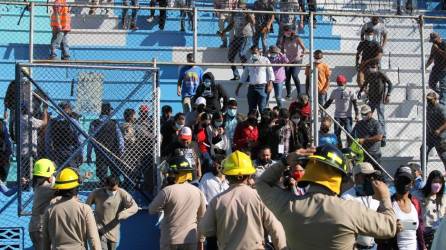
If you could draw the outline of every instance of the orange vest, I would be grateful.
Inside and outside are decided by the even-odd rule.
[[[70,31],[71,29],[71,17],[69,12],[69,8],[66,4],[66,0],[55,0],[53,7],[53,12],[51,18],[51,26],[53,30],[58,28],[62,31]]]

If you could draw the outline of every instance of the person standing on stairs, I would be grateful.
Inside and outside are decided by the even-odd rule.
[[[214,9],[221,10],[231,10],[236,9],[237,5],[237,1],[235,0],[214,0]],[[218,18],[218,23],[219,31],[217,31],[217,35],[222,33],[225,27],[225,23],[229,23],[229,22],[231,18],[231,13],[229,12],[216,12],[216,14]],[[226,35],[221,35],[222,44],[219,48],[227,48],[227,39]]]
[[[267,39],[268,39],[268,35],[272,27],[272,24],[274,20],[274,14],[255,13],[255,31],[253,39],[253,45],[254,45],[260,48],[259,43],[260,38],[262,42],[262,49],[263,55],[266,55],[268,50]],[[272,13],[274,10],[274,5],[267,0],[258,0],[255,1],[253,10],[260,11],[269,11]]]
[[[446,42],[442,40],[439,34],[435,32],[430,34],[430,40],[429,40],[432,44],[431,52],[428,60],[426,64],[426,69],[434,62],[429,78],[429,87],[440,95],[440,99],[439,100],[441,104],[446,105]]]
[[[313,55],[314,59],[315,67],[317,68],[318,78],[317,82],[318,94],[318,102],[320,105],[324,105],[327,100],[327,95],[329,87],[330,81],[331,71],[328,64],[323,61],[323,52],[320,50],[316,50]],[[305,70],[306,80],[306,90],[308,95],[310,95],[313,93],[309,93],[310,89],[310,66],[307,66]]]
[[[138,30],[138,28],[136,24],[138,8],[133,8],[132,11],[130,22],[130,29],[133,30]],[[127,14],[129,9],[127,8],[123,8],[122,11],[122,27],[123,29],[127,29],[127,21],[128,19]],[[127,0],[123,0],[122,4],[126,7],[129,6],[129,1],[132,7],[138,7],[139,5],[139,0]]]
[[[56,52],[56,48],[60,47],[62,51],[62,55],[61,60],[69,60],[70,57],[69,52],[69,48],[67,40],[67,36],[71,29],[71,17],[69,8],[67,4],[66,0],[54,0],[53,11],[51,15],[51,21],[52,35],[50,47],[50,54],[49,59],[52,60],[56,59],[57,55]]]
[[[228,59],[230,63],[234,63],[236,55],[238,55],[242,63],[246,63],[249,55],[249,50],[252,44],[253,30],[252,26],[254,25],[255,21],[254,15],[248,13],[240,12],[236,12],[232,15],[230,23],[220,34],[221,37],[225,37],[226,32],[234,29],[234,36],[231,41],[228,52]],[[240,76],[237,70],[236,66],[231,66],[234,78],[230,79],[235,81],[240,79]],[[239,0],[238,6],[237,10],[247,10],[246,0]]]
[[[374,34],[373,39],[374,41],[378,42],[381,47],[384,48],[387,42],[387,30],[385,27],[384,23],[380,22],[380,20],[378,16],[372,16],[371,21],[364,24],[361,29],[361,41],[367,40],[366,39],[365,35],[366,37],[365,31],[370,28],[373,29]]]
[[[378,66],[379,65],[383,55],[383,50],[380,44],[376,41],[374,41],[375,34],[373,28],[367,28],[365,31],[365,40],[360,42],[357,47],[356,60],[356,68],[358,72],[357,77],[357,82],[359,87],[362,88],[364,81],[364,77],[365,73],[368,69],[372,63],[378,62]]]
[[[203,70],[199,66],[191,65],[185,65],[180,68],[177,89],[177,95],[182,97],[183,113],[186,114],[192,110],[191,104],[191,100],[194,96],[202,78],[203,74]],[[190,52],[187,56],[187,63],[194,63],[195,61],[194,55]]]
[[[271,66],[262,66],[252,67],[250,66],[245,68],[243,72],[241,81],[238,85],[236,91],[236,96],[238,96],[240,88],[243,83],[249,83],[247,95],[249,110],[258,110],[259,112],[263,112],[263,110],[267,105],[267,95],[271,92],[275,78],[274,72]],[[252,45],[251,50],[252,55],[249,63],[256,64],[264,65],[268,65],[271,63],[267,57],[261,56],[258,47]]]

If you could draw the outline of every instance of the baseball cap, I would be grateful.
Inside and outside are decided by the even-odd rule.
[[[196,104],[197,106],[202,104],[206,105],[206,99],[203,97],[198,97],[195,102],[195,106]]]
[[[280,48],[275,45],[273,45],[269,47],[269,51],[273,53],[280,53]]]
[[[141,104],[139,108],[139,110],[141,113],[145,113],[149,112],[149,108],[148,105],[144,104]]]
[[[371,110],[371,109],[369,105],[363,105],[361,108],[361,114],[367,114],[372,111]]]
[[[395,177],[395,179],[402,177],[405,177],[411,179],[409,180],[413,180],[414,177],[412,173],[412,169],[408,166],[402,165],[404,166],[400,166],[397,170],[394,177]]]
[[[428,99],[432,99],[430,100],[434,99],[438,99],[437,94],[437,93],[432,91],[430,92],[426,95],[427,100]]]
[[[357,164],[356,164],[352,170],[353,175],[355,176],[359,174],[364,174],[368,175],[369,174],[377,173],[380,171],[375,170],[373,166],[370,163],[366,162],[362,162]]]
[[[433,42],[435,39],[440,37],[440,35],[436,32],[432,32],[431,34],[430,32],[430,37],[429,42]]]
[[[188,127],[186,126],[181,129],[179,134],[179,138],[183,140],[192,140],[192,130]]]
[[[347,77],[346,79],[345,75],[341,74],[337,76],[336,81],[338,84],[342,84],[343,85],[347,83]]]

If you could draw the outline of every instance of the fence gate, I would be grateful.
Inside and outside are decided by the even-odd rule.
[[[32,172],[34,163],[40,158],[48,158],[56,163],[58,171],[66,167],[72,167],[78,170],[82,180],[80,191],[89,191],[102,186],[104,178],[110,175],[118,176],[122,187],[135,196],[140,206],[146,204],[157,188],[157,162],[159,158],[159,112],[160,98],[158,76],[159,69],[147,67],[68,64],[16,64],[16,108],[15,117],[11,119],[14,128],[13,137],[17,145],[17,177],[19,185],[19,215],[29,215],[32,209],[33,185]]]

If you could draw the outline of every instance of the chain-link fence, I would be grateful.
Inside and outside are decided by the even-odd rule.
[[[67,166],[77,169],[82,179],[81,191],[88,191],[103,185],[104,177],[111,175],[119,177],[122,187],[132,193],[139,193],[143,199],[139,202],[145,202],[157,189],[157,162],[159,154],[159,92],[157,80],[158,70],[154,68],[95,65],[19,64],[17,68],[17,78],[15,91],[17,97],[15,117],[11,119],[16,129],[12,134],[17,144],[18,166],[18,181],[21,185],[19,190],[20,212],[25,213],[30,211],[29,203],[32,196],[32,172],[35,161],[42,158],[48,158],[55,162],[59,171]]]

